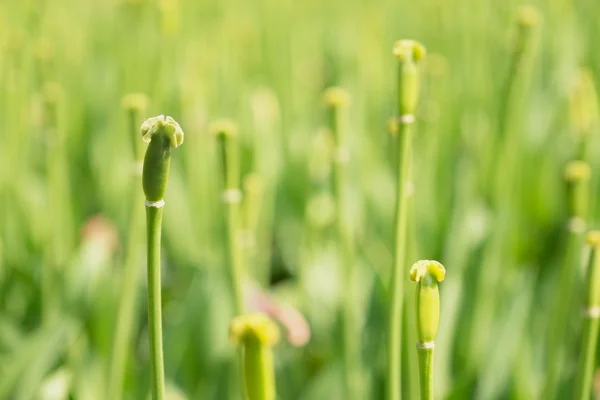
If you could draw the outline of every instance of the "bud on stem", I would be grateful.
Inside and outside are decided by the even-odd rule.
[[[272,348],[279,340],[279,328],[269,317],[261,313],[254,313],[234,318],[230,327],[230,338],[242,347],[243,367],[243,375],[246,397],[250,400],[275,400],[276,396],[275,383],[274,364]]]
[[[588,162],[575,160],[568,163],[565,168],[564,176],[567,187],[567,196],[569,217],[583,219],[587,218],[589,205],[589,183],[591,171]]]
[[[579,365],[576,377],[575,392],[574,400],[586,400],[590,398],[591,393],[596,351],[598,333],[600,324],[600,231],[593,231],[588,233],[587,239],[587,243],[591,248],[591,252],[584,282],[586,287],[583,304],[584,308],[582,314],[584,318],[581,341],[581,353],[579,359]]]
[[[161,236],[162,214],[170,164],[170,156],[171,148],[177,147],[183,143],[183,132],[178,123],[172,118],[161,115],[147,120],[142,124],[141,129],[143,140],[149,143],[144,160],[142,182],[143,189],[146,196],[147,242],[148,307],[150,347],[152,371],[152,391],[154,400],[163,400],[165,396],[165,385],[162,340],[161,280],[160,250],[161,246]]]
[[[417,262],[411,267],[410,274],[410,279],[417,282],[417,324],[419,343],[418,341],[417,346],[419,357],[419,364],[421,395],[421,400],[428,400],[433,399],[433,354],[435,345],[434,341],[438,331],[440,316],[440,304],[438,283],[443,281],[445,277],[445,270],[442,264],[436,261],[423,260]]]

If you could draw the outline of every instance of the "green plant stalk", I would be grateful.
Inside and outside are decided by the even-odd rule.
[[[263,181],[261,177],[256,171],[245,176],[243,184],[244,192],[244,198],[241,207],[241,212],[243,224],[241,232],[241,237],[244,253],[243,259],[249,264],[253,265],[252,271],[249,271],[257,281],[264,285],[268,283],[268,271],[260,266],[260,262],[258,258],[259,246],[258,240],[261,217],[261,212],[263,204]]]
[[[334,198],[336,211],[336,228],[342,272],[343,287],[347,289],[343,291],[342,310],[344,377],[345,399],[360,398],[360,352],[354,331],[355,323],[352,284],[352,279],[355,268],[354,242],[351,225],[347,211],[348,186],[347,182],[348,170],[348,153],[347,134],[342,116],[342,110],[347,105],[348,95],[342,88],[330,88],[326,93],[326,100],[329,106],[329,127],[335,143],[335,151],[332,172]]]
[[[243,276],[243,250],[239,244],[239,233],[241,225],[240,212],[240,202],[241,198],[235,198],[235,196],[241,197],[239,178],[239,156],[237,142],[234,137],[233,128],[229,131],[218,131],[221,151],[221,158],[224,177],[224,193],[227,245],[227,255],[230,284],[234,306],[235,315],[242,315],[244,311],[242,282]],[[234,195],[229,199],[227,193]]]
[[[147,265],[148,287],[148,310],[151,360],[152,370],[152,391],[154,400],[163,400],[165,395],[164,360],[163,361],[162,330],[161,291],[161,267],[160,258],[162,215],[163,211],[162,208],[150,207],[146,207],[147,237]]]
[[[562,356],[566,347],[563,343],[569,343],[570,336],[567,328],[569,324],[569,312],[572,305],[572,298],[581,259],[581,248],[583,244],[586,223],[588,213],[590,168],[588,164],[582,161],[571,161],[567,166],[565,172],[569,217],[567,224],[568,231],[567,246],[564,259],[561,267],[558,294],[556,298],[556,304],[549,323],[547,346],[546,353],[548,354],[547,363],[546,378],[543,395],[544,400],[555,398],[561,375],[561,368],[564,363]]]
[[[124,263],[124,273],[121,291],[121,296],[119,300],[111,360],[109,368],[109,377],[107,393],[109,399],[120,400],[123,395],[123,387],[127,362],[128,349],[131,344],[132,333],[135,328],[135,311],[137,303],[137,289],[141,276],[139,267],[140,259],[139,245],[141,237],[142,208],[138,206],[142,198],[140,177],[135,170],[135,191],[130,220],[127,247]],[[130,110],[129,121],[131,136],[137,139],[137,110]],[[139,155],[143,154],[138,140],[133,140],[134,159],[139,159]]]
[[[418,342],[417,331],[414,324],[417,317],[416,296],[406,296],[403,309],[403,334],[402,352],[403,358],[402,370],[406,371],[402,377],[402,385],[403,397],[409,399],[419,399],[419,392],[419,355],[414,350],[414,344]],[[417,245],[415,219],[415,213],[410,213],[408,220],[408,235],[407,260],[412,259],[417,259],[416,255],[420,253]],[[414,202],[414,197],[410,196],[408,206],[410,210],[413,206]],[[406,288],[410,281],[409,277],[405,277],[405,286]]]
[[[399,60],[398,79],[398,117],[396,121],[398,134],[397,183],[395,214],[394,247],[393,262],[391,276],[390,299],[387,338],[387,400],[397,400],[401,398],[401,375],[402,313],[404,293],[404,266],[406,261],[408,205],[408,198],[412,193],[411,179],[412,144],[413,136],[411,124],[414,117],[418,95],[418,72],[416,64],[424,55],[425,51],[420,44],[410,41],[399,41],[394,51]]]
[[[410,279],[417,283],[416,298],[416,305],[417,317],[416,324],[418,335],[417,351],[419,358],[419,372],[421,395],[421,400],[433,400],[433,359],[435,343],[434,341],[439,328],[440,311],[439,283],[445,279],[445,269],[438,261],[422,260],[414,264],[410,270]]]
[[[72,229],[73,225],[71,207],[67,157],[65,143],[65,133],[59,123],[59,108],[61,99],[62,89],[58,84],[51,82],[44,85],[46,121],[44,134],[47,138],[47,166],[48,198],[49,208],[53,210],[60,224],[50,224],[47,233],[48,248],[42,272],[42,315],[45,322],[57,317],[60,311],[61,303],[61,293],[55,289],[60,286],[63,275],[59,269],[67,262],[72,247],[73,239]]]
[[[248,340],[243,351],[243,369],[245,372],[244,380],[246,385],[246,390],[249,400],[275,400],[275,383],[273,353],[271,348],[262,344],[255,340]]]
[[[390,295],[391,299],[389,321],[388,344],[388,377],[391,381],[388,390],[388,400],[395,400],[400,398],[401,390],[401,353],[401,338],[402,304],[404,295],[403,274],[406,256],[407,219],[408,213],[407,206],[407,184],[410,180],[409,171],[409,163],[412,146],[412,128],[408,125],[402,123],[399,127],[399,151],[400,155],[397,165],[399,180],[397,188],[397,195],[395,215],[395,231],[393,264]]]
[[[175,148],[183,143],[183,132],[177,123],[172,118],[161,115],[147,120],[142,124],[141,130],[144,141],[149,142],[144,159],[142,179],[142,185],[146,199],[147,245],[148,308],[149,330],[152,378],[151,379],[153,400],[165,400],[165,383],[162,338],[161,267],[161,234],[163,207],[170,166],[171,148]]]
[[[575,400],[588,400],[591,394],[593,373],[594,372],[597,341],[600,324],[598,309],[600,305],[600,232],[597,231],[588,233],[588,243],[592,246],[591,253],[586,273],[585,282],[586,286],[584,318],[581,340],[581,346],[578,369],[575,381]]]
[[[424,348],[418,347],[417,350],[418,354],[419,366],[419,377],[421,396],[421,400],[433,400],[433,370],[434,348]]]
[[[254,171],[259,174],[263,183],[261,198],[260,219],[256,233],[256,251],[253,263],[258,271],[252,274],[259,277],[261,283],[267,283],[272,257],[272,239],[279,178],[282,173],[282,153],[278,150],[282,149],[282,136],[280,126],[280,107],[278,99],[275,93],[269,90],[260,90],[252,96],[252,104],[254,127],[254,133],[252,142],[253,154],[252,166]],[[274,146],[264,146],[265,142],[274,143]]]
[[[230,326],[230,338],[239,345],[242,362],[242,373],[244,384],[244,397],[250,400],[276,400],[276,390],[273,352],[272,347],[279,341],[279,328],[269,317],[261,313],[251,313],[234,318]]]

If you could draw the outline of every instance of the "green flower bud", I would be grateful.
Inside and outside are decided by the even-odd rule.
[[[568,207],[570,217],[586,218],[588,213],[589,193],[589,183],[591,172],[589,164],[584,161],[575,160],[568,163],[565,168],[564,174],[564,178],[566,182]]]
[[[401,40],[395,43],[393,51],[394,55],[398,58],[399,62],[398,78],[398,90],[399,96],[398,111],[400,116],[409,115],[414,115],[417,103],[419,88],[419,77],[417,63],[425,57],[426,50],[419,42],[411,40]]]
[[[518,10],[517,21],[517,35],[513,50],[516,54],[522,54],[526,52],[531,45],[536,29],[541,22],[541,18],[536,8],[529,5],[525,5]]]
[[[326,90],[324,94],[324,98],[325,104],[331,107],[344,107],[349,105],[351,97],[349,93],[345,89],[338,87],[331,87]]]
[[[171,148],[175,148],[183,143],[184,134],[178,123],[174,119],[169,116],[160,115],[146,120],[141,127],[141,133],[144,141],[149,143],[144,160],[142,182],[147,201],[159,201],[163,199],[166,191],[170,162]]]
[[[127,111],[132,112],[141,112],[145,111],[149,103],[148,97],[143,93],[131,93],[124,96],[122,100],[122,105]]]
[[[237,317],[232,322],[230,328],[230,336],[233,342],[243,347],[243,369],[245,389],[248,400],[276,400],[274,366],[272,348],[279,340],[280,335],[278,326],[267,316],[262,313],[253,313]]]
[[[432,342],[434,341],[438,331],[440,315],[440,304],[438,283],[444,280],[445,276],[445,270],[443,265],[436,261],[422,260],[414,264],[410,270],[410,279],[417,282],[417,325],[419,340],[422,343]]]
[[[592,72],[587,69],[580,70],[570,96],[570,121],[577,139],[583,140],[586,135],[592,130],[594,125],[598,123],[598,110],[599,104]]]

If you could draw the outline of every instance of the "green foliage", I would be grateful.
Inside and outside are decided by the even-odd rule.
[[[0,1],[0,360],[0,399],[43,398],[53,385],[76,400],[107,398],[122,385],[123,399],[145,399],[150,394],[151,380],[142,217],[143,207],[139,161],[145,150],[139,136],[132,140],[132,127],[159,113],[174,116],[187,136],[171,161],[163,227],[161,265],[163,332],[166,392],[191,399],[239,399],[239,367],[227,332],[236,309],[279,312],[270,316],[286,330],[302,325],[282,310],[299,309],[310,326],[310,340],[301,350],[285,342],[273,349],[278,400],[344,399],[344,335],[356,339],[363,389],[370,399],[383,399],[386,385],[386,341],[394,246],[394,221],[399,141],[404,138],[397,115],[415,113],[411,182],[411,216],[407,219],[406,259],[396,281],[408,288],[407,268],[417,259],[437,259],[449,270],[440,290],[440,325],[436,340],[433,388],[436,398],[542,398],[545,387],[552,386],[555,399],[573,396],[584,335],[581,314],[587,255],[581,252],[581,228],[598,229],[600,213],[598,86],[600,70],[598,2],[550,0],[522,10],[517,2],[351,0],[345,1],[44,0]],[[415,387],[417,325],[412,291],[403,291],[402,339],[402,398],[412,400]],[[337,152],[328,113],[320,101],[325,88],[342,86],[353,99],[343,115],[345,153]],[[208,124],[224,115],[236,122],[235,163],[224,186],[221,149]],[[420,84],[415,102],[412,67],[400,70],[390,48],[401,38],[415,38],[427,48],[427,56],[418,61]],[[564,183],[563,167],[572,159],[589,164],[589,181]],[[223,205],[223,188],[242,191],[241,203],[232,208]],[[231,259],[243,272],[236,300],[231,294]],[[344,188],[336,194],[334,164],[344,154]],[[555,383],[546,383],[549,360],[559,360]],[[159,157],[171,151],[170,136],[154,148]],[[351,284],[346,283],[345,265],[350,253],[353,265]],[[399,56],[416,61],[420,53],[402,48]],[[239,185],[249,176],[258,177],[260,194],[252,184]],[[342,310],[352,310],[352,324],[348,332]],[[162,200],[162,186],[152,192],[151,200]],[[398,85],[410,89],[399,104]],[[555,339],[550,333],[557,324],[565,327]],[[393,115],[394,133],[389,134],[386,122]],[[340,203],[345,227],[337,226]]]

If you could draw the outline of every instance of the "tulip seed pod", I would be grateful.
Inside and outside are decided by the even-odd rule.
[[[242,347],[243,367],[243,377],[246,395],[249,400],[275,400],[276,396],[273,353],[272,348],[279,340],[280,334],[278,326],[266,315],[262,313],[253,313],[234,318],[230,326],[230,337],[232,341]]]
[[[417,348],[419,356],[419,368],[421,392],[421,400],[428,400],[433,399],[433,354],[435,345],[434,341],[438,331],[440,316],[440,301],[438,284],[444,280],[445,276],[445,270],[442,264],[436,261],[422,260],[414,264],[410,270],[410,280],[417,282],[417,325],[419,342],[417,344]]]

